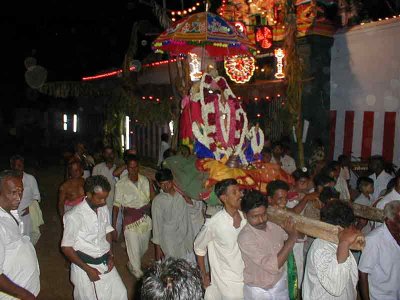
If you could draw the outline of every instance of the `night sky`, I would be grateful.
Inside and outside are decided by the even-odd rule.
[[[3,67],[1,73],[1,92],[4,98],[13,98],[10,104],[2,102],[2,107],[26,103],[24,74],[25,72],[24,59],[29,56],[33,56],[38,60],[38,64],[46,68],[48,72],[48,81],[79,80],[84,76],[96,74],[102,71],[120,67],[129,42],[130,34],[133,23],[140,20],[149,20],[154,27],[151,31],[155,34],[160,33],[161,29],[150,8],[136,0],[99,1],[85,0],[70,0],[66,1],[52,0],[42,0],[38,1],[30,1],[16,2],[13,10],[7,9],[2,9],[1,27],[2,35],[10,43],[4,43],[2,48],[7,53],[3,58]],[[363,0],[364,6],[372,18],[383,17],[391,14],[382,0]],[[151,52],[150,45],[156,35],[146,36],[141,34],[138,41],[147,40],[147,46],[139,46],[138,59],[142,59]],[[180,9],[180,0],[166,0],[168,9]],[[195,4],[197,0],[182,0],[186,8]],[[217,2],[221,1],[213,1],[213,6],[217,6]],[[396,0],[387,0],[395,4]],[[156,0],[161,4],[163,0]],[[15,57],[16,61],[9,58]]]

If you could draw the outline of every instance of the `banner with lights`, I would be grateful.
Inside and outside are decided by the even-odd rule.
[[[256,44],[260,50],[266,50],[271,48],[273,43],[273,34],[272,27],[268,26],[258,26],[256,27],[255,28],[255,38]]]

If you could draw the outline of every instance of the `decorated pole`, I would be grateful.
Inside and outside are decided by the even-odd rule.
[[[302,140],[303,131],[302,104],[302,92],[303,86],[302,81],[303,67],[299,55],[297,47],[297,23],[295,1],[293,0],[287,0],[285,6],[285,21],[286,33],[284,42],[284,46],[287,66],[286,67],[286,78],[288,83],[287,88],[287,99],[288,109],[292,117],[292,123],[295,128],[295,132],[294,133],[296,138],[298,155],[298,163],[300,167],[304,167],[304,148]]]
[[[268,219],[272,222],[277,224],[281,227],[290,216],[293,220],[295,225],[296,230],[309,236],[322,239],[333,243],[338,244],[339,240],[338,235],[342,227],[333,225],[299,215],[286,210],[281,209],[269,206],[267,210]],[[350,249],[355,250],[362,250],[365,245],[365,240],[364,236],[360,233],[356,240],[350,247]]]

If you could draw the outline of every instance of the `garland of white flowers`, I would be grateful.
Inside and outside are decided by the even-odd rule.
[[[216,125],[210,125],[208,122],[208,114],[215,114],[214,102],[206,103],[204,97],[204,89],[211,89],[211,83],[206,83],[205,80],[206,76],[211,76],[212,80],[217,83],[221,79],[225,81],[226,87],[223,92],[225,99],[229,99],[229,97],[236,98],[232,91],[226,82],[225,78],[220,76],[213,78],[210,74],[204,73],[200,82],[199,92],[191,95],[191,100],[195,102],[200,101],[201,107],[201,113],[204,125],[201,125],[202,133],[197,123],[192,123],[192,131],[197,140],[207,147],[209,148],[211,144],[215,142],[214,138],[208,136],[209,133],[216,134]],[[245,157],[243,149],[244,141],[248,131],[248,122],[246,114],[241,106],[236,110],[235,120],[240,120],[241,115],[243,115],[243,125],[242,132],[235,130],[235,138],[239,138],[239,144],[234,149],[230,148],[226,149],[225,148],[217,147],[213,153],[216,159],[218,160],[225,156],[229,157],[233,153],[239,156],[243,165],[248,163]],[[216,120],[216,122],[220,122],[220,120]],[[233,126],[233,123],[228,125]]]
[[[260,141],[261,142],[257,143],[257,133],[255,129],[255,126],[254,126],[250,129],[249,134],[250,140],[252,149],[254,154],[262,153],[261,152],[264,146],[264,140],[265,140],[263,131],[259,128],[258,127],[259,138],[260,136]]]

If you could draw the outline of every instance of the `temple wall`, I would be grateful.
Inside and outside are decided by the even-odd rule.
[[[354,27],[349,30],[338,32],[334,38],[334,44],[331,51],[330,111],[331,125],[331,148],[334,158],[343,153],[358,157],[366,158],[371,155],[382,154],[386,160],[391,161],[398,166],[400,165],[400,19],[392,19]]]

